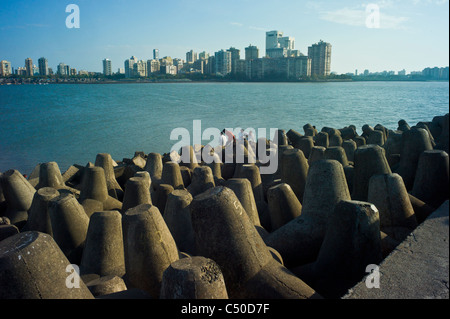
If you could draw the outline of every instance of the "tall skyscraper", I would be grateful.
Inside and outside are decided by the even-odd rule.
[[[34,75],[33,68],[33,62],[31,58],[27,58],[25,61],[26,76],[32,76]]]
[[[67,72],[67,68],[68,66],[63,63],[60,63],[57,67],[57,74],[60,76],[66,76],[70,74]]]
[[[314,44],[308,48],[308,57],[311,58],[311,75],[326,76],[330,75],[331,71],[331,51],[332,47],[331,44],[324,42],[321,39],[318,44]]]
[[[112,74],[112,64],[110,59],[104,59],[103,62],[103,74],[106,76],[111,76]]]
[[[215,52],[215,73],[217,74],[226,75],[231,72],[231,53],[230,51],[220,50],[222,51]]]
[[[147,61],[142,60],[138,60],[133,66],[134,70],[134,75],[140,77],[146,77],[148,76],[147,67]]]
[[[266,56],[272,58],[277,58],[291,56],[291,51],[293,51],[295,46],[295,38],[287,36],[283,37],[283,32],[275,31],[266,32]]]
[[[201,59],[208,60],[209,56],[209,53],[205,52],[207,51],[202,51],[204,52],[199,53],[199,59]]]
[[[0,76],[8,76],[12,74],[12,71],[11,62],[4,60],[3,59],[0,63]]]
[[[198,58],[197,53],[192,50],[190,50],[190,51],[186,53],[186,62],[189,63],[194,63]]]
[[[159,49],[154,49],[153,52],[153,58],[154,60],[158,60],[159,58]]]
[[[49,75],[48,66],[48,60],[46,58],[42,57],[38,60],[39,75],[42,76],[47,76]]]
[[[240,58],[240,50],[233,47],[229,48],[231,49],[226,50],[231,53],[231,70],[233,73],[236,68],[236,64],[237,62]]]
[[[134,56],[133,56],[129,59],[125,60],[124,67],[125,65],[125,76],[126,78],[130,78],[135,76],[134,71],[134,65],[137,61],[137,58]]]
[[[245,48],[245,60],[249,61],[250,60],[258,59],[259,57],[259,49],[255,46],[249,45],[249,46]]]

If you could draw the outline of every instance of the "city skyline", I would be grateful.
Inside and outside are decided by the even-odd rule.
[[[368,3],[350,0],[333,3],[325,1],[230,1],[226,4],[212,3],[201,0],[160,2],[150,1],[135,1],[133,6],[127,6],[123,1],[72,1],[80,7],[80,29],[68,29],[64,23],[68,15],[65,11],[67,3],[51,0],[44,0],[37,3],[26,1],[16,1],[5,3],[0,14],[0,41],[12,44],[4,46],[0,52],[0,59],[10,61],[15,68],[21,66],[27,57],[37,60],[44,55],[53,69],[60,61],[81,69],[102,72],[102,59],[109,58],[112,62],[112,70],[118,70],[125,58],[134,55],[141,58],[152,58],[154,49],[159,49],[159,57],[168,56],[184,59],[187,51],[214,53],[234,46],[242,51],[250,44],[257,46],[262,56],[265,51],[265,31],[278,30],[295,39],[295,47],[307,56],[308,46],[322,39],[333,45],[333,60],[330,71],[339,74],[368,69],[375,71],[392,70],[418,71],[430,66],[448,66],[448,0],[426,0],[372,1],[380,9],[380,28],[368,28],[366,24]]]

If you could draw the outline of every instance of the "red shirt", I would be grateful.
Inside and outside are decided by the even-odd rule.
[[[230,132],[231,131],[225,130],[225,134],[227,135],[228,141],[229,142],[233,141],[234,142],[236,140],[235,135]]]

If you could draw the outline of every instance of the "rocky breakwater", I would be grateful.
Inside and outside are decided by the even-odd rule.
[[[401,119],[397,128],[363,125],[361,136],[354,125],[338,128],[323,127],[320,131],[310,124],[303,125],[304,134],[293,129],[276,131],[277,143],[264,139],[236,144],[231,155],[202,145],[185,146],[178,152],[164,154],[136,152],[133,157],[116,162],[107,154],[98,154],[94,162],[83,165],[75,164],[62,173],[55,162],[39,164],[28,177],[13,169],[0,174],[0,299],[45,298],[124,298],[181,299],[272,298],[281,299],[340,298],[366,275],[366,266],[380,264],[406,237],[448,198],[449,160],[448,114],[411,126]],[[261,167],[269,165],[257,158],[261,151],[276,152],[277,168],[273,174],[261,174]],[[205,161],[205,149],[214,162]],[[243,150],[243,163],[235,154]],[[181,160],[183,151],[190,160]]]

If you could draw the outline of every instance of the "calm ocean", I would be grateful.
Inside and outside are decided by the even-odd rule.
[[[375,125],[380,123],[390,129],[396,129],[398,120],[405,119],[411,126],[420,121],[431,121],[434,116],[449,113],[449,82],[353,82],[349,83],[175,83],[153,84],[69,85],[42,85],[0,86],[0,170],[17,169],[24,174],[29,174],[38,163],[56,161],[63,173],[73,163],[84,165],[89,161],[94,162],[97,153],[110,153],[115,160],[119,161],[126,157],[130,158],[137,151],[166,153],[177,141],[170,140],[171,130],[182,126],[192,132],[193,120],[201,120],[203,130],[209,127],[222,128],[266,128],[295,129],[303,134],[303,124],[310,123],[320,129],[324,126],[340,128],[354,123],[360,134],[363,124]]]

